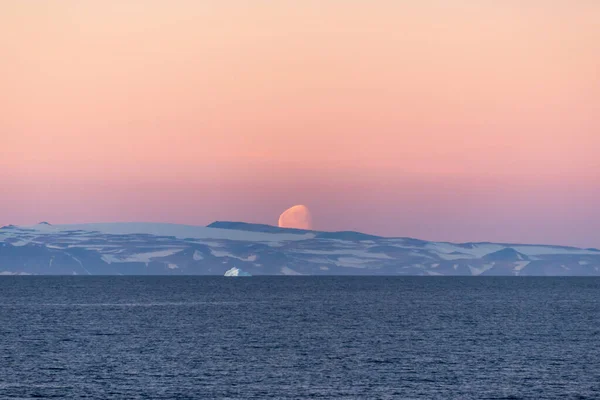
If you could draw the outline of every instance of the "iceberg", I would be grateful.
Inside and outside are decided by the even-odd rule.
[[[240,269],[235,267],[233,267],[225,272],[224,276],[229,277],[241,277],[239,276],[247,277],[252,276],[251,274]]]

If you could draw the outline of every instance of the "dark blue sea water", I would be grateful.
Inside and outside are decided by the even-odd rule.
[[[279,398],[310,399],[588,399],[600,398],[600,279],[586,278],[300,277],[209,278],[205,277],[1,277],[0,282],[0,398],[175,399],[202,398],[245,399]]]

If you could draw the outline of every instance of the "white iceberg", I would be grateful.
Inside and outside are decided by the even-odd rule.
[[[252,276],[251,274],[240,269],[235,267],[233,267],[225,272],[224,276],[229,277]]]

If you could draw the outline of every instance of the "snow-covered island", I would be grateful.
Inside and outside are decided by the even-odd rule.
[[[495,275],[518,276],[600,276],[600,249],[528,244],[476,242],[462,243],[435,242],[403,237],[383,237],[348,231],[336,232],[290,229],[266,225],[221,221],[207,226],[195,226],[159,223],[109,223],[70,225],[56,225],[45,222],[30,226],[0,226],[0,275],[214,275],[218,276],[301,275],[461,275],[478,276]]]

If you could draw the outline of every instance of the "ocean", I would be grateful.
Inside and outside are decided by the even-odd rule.
[[[135,277],[52,277],[0,277],[0,399],[64,398],[75,399],[566,399],[600,399],[600,278],[450,277]]]

